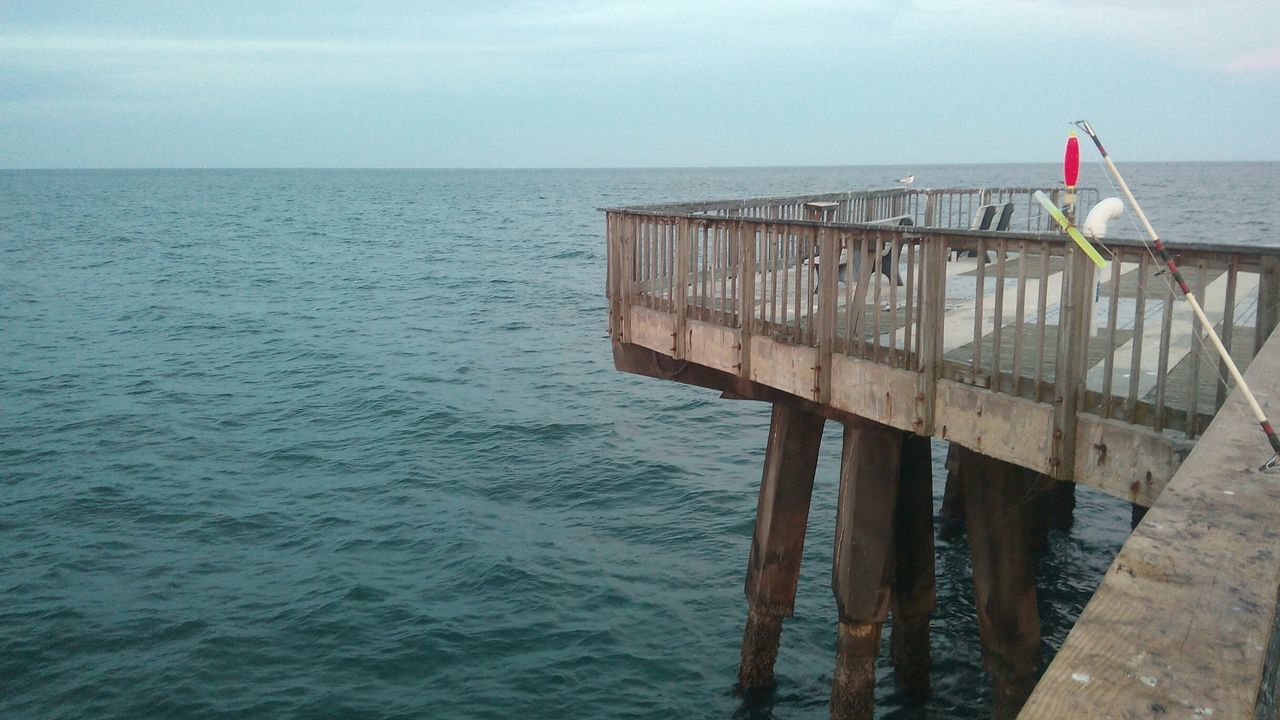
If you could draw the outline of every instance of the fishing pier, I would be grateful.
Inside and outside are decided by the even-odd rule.
[[[793,611],[819,444],[828,419],[844,426],[832,583],[839,614],[831,700],[832,717],[871,718],[882,627],[891,618],[890,653],[899,687],[910,693],[929,693],[929,617],[935,603],[930,437],[951,442],[945,512],[964,519],[970,543],[983,663],[992,678],[995,717],[1074,717],[1180,717],[1218,707],[1217,717],[1245,717],[1220,708],[1274,707],[1275,620],[1280,551],[1261,553],[1247,533],[1273,532],[1279,512],[1264,502],[1248,511],[1273,522],[1242,521],[1239,507],[1278,479],[1248,469],[1271,457],[1265,440],[1238,404],[1218,356],[1202,351],[1202,333],[1163,276],[1164,267],[1140,240],[1106,239],[1107,267],[1098,269],[1032,198],[1036,188],[897,189],[607,209],[609,331],[618,370],[713,389],[726,398],[770,402],[773,410],[744,590],[748,601],[738,679],[743,690],[770,686],[784,619]],[[1032,556],[1051,515],[1070,511],[1075,483],[1133,502],[1136,521],[1153,505],[1043,679]],[[1280,316],[1280,249],[1171,242],[1169,246],[1231,356],[1265,397],[1279,389],[1280,343],[1267,344]],[[1099,200],[1097,191],[1081,190],[1077,204],[1081,218]],[[1228,631],[1203,612],[1235,606]],[[1228,578],[1213,574],[1230,560],[1247,569]],[[1214,596],[1219,583],[1236,595]],[[1061,203],[1061,188],[1043,191]],[[1188,529],[1186,517],[1207,526]]]

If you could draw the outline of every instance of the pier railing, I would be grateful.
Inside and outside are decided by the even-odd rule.
[[[739,217],[774,220],[813,220],[842,223],[900,221],[906,217],[914,227],[975,228],[980,224],[976,219],[980,208],[1011,204],[1016,220],[1004,229],[1028,232],[1048,231],[1056,226],[1033,197],[1036,187],[993,187],[995,188],[887,189],[830,193],[803,196],[767,197],[705,202],[653,204],[628,208],[632,210],[675,215],[687,214],[708,217]],[[1096,188],[1078,189],[1078,205],[1083,211],[1095,204],[1099,196]],[[1062,188],[1043,189],[1056,203],[1062,199]]]
[[[676,360],[693,362],[920,434],[937,434],[1061,479],[1077,479],[1148,505],[1227,396],[1226,376],[1149,251],[1137,241],[1106,240],[1109,266],[1100,271],[1063,235],[1050,233],[1029,188],[894,190],[608,209],[610,332],[616,342],[640,345]],[[1280,248],[1170,243],[1181,267],[1240,366],[1246,366],[1276,324],[1280,290]],[[973,230],[980,207],[1013,203],[1010,231]],[[1148,461],[1132,467],[1107,467],[1108,445],[1142,454]],[[1084,192],[1085,210],[1097,194]]]

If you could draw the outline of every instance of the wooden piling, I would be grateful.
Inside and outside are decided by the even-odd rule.
[[[1076,482],[1055,480],[1051,476],[1024,469],[1024,476],[1029,485],[1030,496],[1026,502],[1031,532],[1031,546],[1034,553],[1045,552],[1049,546],[1049,532],[1053,530],[1064,532],[1069,532],[1074,523],[1074,510],[1076,503]]]
[[[1049,524],[1051,528],[1065,531],[1070,530],[1074,523],[1074,511],[1076,504],[1076,483],[1069,481],[1059,481],[1052,484],[1049,491]]]
[[[1131,531],[1136,529],[1141,522],[1145,517],[1148,511],[1148,507],[1135,503],[1131,503],[1131,516],[1130,525]]]
[[[784,618],[793,614],[797,586],[814,477],[825,419],[790,403],[774,403],[745,586],[745,592],[750,608],[744,632],[738,678],[740,687],[745,690],[773,686],[774,668]]]
[[[830,707],[832,718],[849,719],[871,718],[874,710],[874,666],[879,647],[881,628],[888,616],[892,596],[893,570],[893,531],[902,455],[903,432],[865,419],[845,423],[838,498],[832,584],[839,613],[838,644]]]
[[[1018,466],[954,445],[965,506],[967,532],[971,546],[976,605],[984,668],[991,674],[993,686],[993,717],[999,720],[1014,718],[1032,690],[1041,659],[1040,632],[1032,558],[1032,522],[1027,499],[1032,489]]]
[[[954,445],[948,449],[945,465],[947,473],[943,499],[939,514],[944,521],[958,524],[963,522],[964,518],[963,501],[960,490],[960,485],[958,481]]]
[[[894,544],[893,620],[890,637],[890,653],[899,692],[922,698],[930,693],[930,661],[929,619],[936,603],[936,591],[932,503],[932,468],[930,438],[907,433],[903,435],[900,471],[900,481],[895,509],[893,536]]]
[[[837,652],[830,703],[830,715],[833,720],[871,720],[874,716],[875,664],[881,641],[882,622],[857,623],[841,621],[838,627]]]

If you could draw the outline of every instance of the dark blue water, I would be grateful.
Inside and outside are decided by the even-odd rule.
[[[583,171],[178,171],[0,172],[0,718],[453,717],[817,717],[825,712],[834,655],[835,607],[828,587],[839,437],[828,428],[795,619],[787,622],[773,697],[745,704],[733,691],[744,604],[741,593],[768,422],[767,406],[719,400],[713,392],[615,373],[605,335],[603,204],[863,188],[915,171],[918,186],[1052,183],[1057,170],[1049,166]],[[1245,243],[1273,239],[1280,165],[1134,165],[1130,179],[1174,240],[1207,226]],[[933,701],[917,707],[896,696],[882,666],[879,702],[883,717],[982,717],[986,704],[963,536],[940,536]],[[1128,530],[1128,506],[1082,489],[1075,528],[1055,535],[1039,569],[1046,650],[1059,644]]]

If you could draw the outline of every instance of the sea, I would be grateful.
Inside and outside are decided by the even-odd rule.
[[[911,172],[918,187],[1054,185],[1061,177],[1055,164],[590,170],[0,170],[0,718],[825,718],[834,661],[836,612],[830,585],[840,427],[827,424],[794,617],[786,621],[774,691],[748,698],[735,690],[735,673],[746,607],[742,592],[769,418],[768,405],[721,399],[712,391],[618,373],[612,367],[605,298],[605,206],[885,187]],[[1121,170],[1166,240],[1276,244],[1280,163],[1122,163]],[[934,696],[920,703],[896,694],[883,653],[878,669],[877,715],[884,718],[981,718],[989,714],[990,684],[982,670],[964,532],[938,522],[938,606],[932,620]],[[1059,646],[1129,531],[1129,504],[1080,487],[1073,528],[1053,531],[1037,566],[1045,659]],[[1086,164],[1080,183],[1117,195],[1100,166]],[[935,505],[942,494],[945,445],[934,442]],[[1112,226],[1116,235],[1137,236],[1131,212]]]

